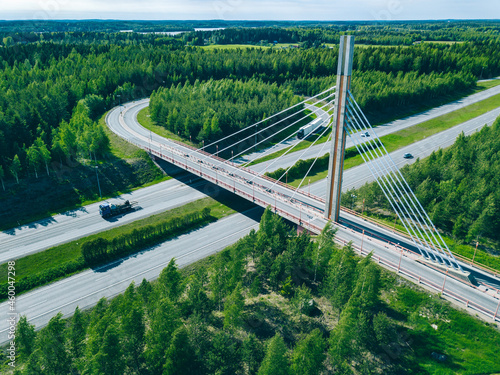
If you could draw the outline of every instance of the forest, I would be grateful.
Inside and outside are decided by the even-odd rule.
[[[147,33],[88,32],[85,25],[50,23],[46,25],[51,32],[38,33],[23,31],[20,24],[7,32],[7,23],[2,25],[0,56],[0,180],[2,184],[2,198],[28,191],[42,179],[49,181],[51,186],[65,185],[56,172],[60,167],[107,163],[111,160],[108,140],[102,125],[97,120],[110,108],[133,99],[153,96],[155,107],[172,93],[179,91],[176,125],[168,125],[168,116],[174,116],[173,104],[161,104],[162,110],[153,112],[158,124],[180,133],[187,141],[190,137],[201,146],[204,140],[213,140],[219,132],[215,125],[208,135],[207,119],[222,121],[220,137],[233,129],[245,127],[302,96],[314,95],[334,84],[338,49],[306,47],[292,49],[270,48],[244,49],[205,49],[186,45],[191,34],[182,34],[176,37]],[[472,92],[478,79],[500,75],[500,49],[495,37],[496,23],[470,22],[453,29],[441,24],[421,26],[430,32],[451,32],[465,43],[447,44],[419,44],[408,47],[359,47],[355,54],[352,91],[373,124],[384,122],[420,109],[446,102]],[[236,97],[226,97],[235,104],[214,116],[214,111],[221,109],[220,96],[214,93],[210,105],[207,101],[196,115],[191,109],[190,97],[196,85],[211,85],[222,92],[232,86],[249,87],[256,84],[262,93],[251,96],[256,99],[267,93],[282,91],[280,100],[259,102],[259,108],[244,115]],[[381,25],[341,25],[302,25],[299,32],[321,33],[379,30]],[[387,35],[416,29],[418,24],[410,23],[402,28],[385,25]],[[266,28],[227,28],[228,33],[268,32]],[[467,39],[472,30],[481,31],[483,39]],[[96,198],[86,193],[81,195],[80,201]],[[107,30],[104,24],[98,24],[96,30]],[[293,27],[287,24],[281,32]],[[77,191],[87,190],[76,186]],[[230,95],[240,94],[235,90]]]
[[[250,43],[254,44],[279,43],[299,43],[303,46],[310,47],[317,47],[325,43],[337,44],[340,36],[344,34],[354,35],[357,43],[372,45],[399,45],[408,46],[415,43],[435,41],[444,41],[448,42],[465,41],[483,42],[492,40],[498,42],[500,35],[500,23],[493,21],[410,22],[401,23],[396,21],[391,22],[375,22],[323,23],[303,25],[269,25],[265,27],[251,28],[230,28],[213,31],[193,31],[182,36],[183,40],[197,44],[209,43],[222,44],[235,44]]]
[[[402,173],[419,200],[430,215],[435,225],[459,241],[471,242],[479,237],[493,240],[498,243],[500,239],[500,118],[490,127],[486,126],[476,133],[466,136],[462,133],[451,147],[433,152],[429,157],[402,168]],[[390,207],[379,186],[375,183],[370,183],[355,191],[351,191],[347,194],[354,194],[365,201],[365,207],[369,210],[382,210],[390,211]]]
[[[263,214],[258,231],[253,231],[234,245],[187,271],[178,269],[173,258],[154,283],[144,280],[137,286],[132,283],[123,294],[110,300],[102,299],[89,312],[76,309],[72,318],[65,320],[57,313],[44,328],[37,332],[23,316],[19,320],[16,332],[16,343],[19,356],[14,374],[218,374],[224,375],[247,374],[270,375],[369,374],[454,374],[499,372],[500,335],[494,328],[452,308],[435,296],[431,296],[400,278],[383,270],[368,257],[358,258],[350,246],[340,247],[333,242],[334,230],[328,225],[314,241],[306,232],[298,235],[280,218],[268,209]],[[443,362],[434,358],[432,352],[444,353],[447,359]],[[440,326],[437,332],[430,325]]]
[[[192,85],[187,82],[184,86],[171,87],[170,89],[162,88],[152,93],[149,108],[151,117],[156,123],[164,125],[167,129],[176,134],[182,135],[185,139],[194,140],[198,143],[203,142],[212,142],[238,131],[267,117],[299,103],[299,99],[290,88],[279,87],[275,84],[269,85],[259,80],[251,79],[245,82],[224,79],[216,81],[212,80],[202,83],[197,81]],[[300,110],[299,106],[289,112],[285,111],[279,118],[283,119]],[[291,117],[288,122],[292,123],[296,117]]]

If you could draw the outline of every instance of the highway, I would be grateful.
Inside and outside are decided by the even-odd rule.
[[[500,93],[500,85],[456,101],[424,112],[404,119],[400,119],[374,128],[377,135],[381,137],[418,124],[449,113],[466,106],[491,97]],[[294,164],[297,159],[297,152],[292,152],[275,161],[266,161],[251,168],[261,173],[287,167]],[[324,155],[330,151],[328,147],[323,148],[321,143],[310,148],[303,154],[302,159],[309,159]],[[347,136],[346,149],[354,146],[353,142]]]
[[[104,230],[155,214],[199,198],[203,195],[176,180],[170,180],[146,188],[137,190],[117,198],[117,200],[134,200],[139,202],[140,209],[135,212],[125,215],[113,221],[103,221],[98,214],[98,203],[87,206],[35,222],[5,231],[0,233],[0,263],[36,252]],[[462,99],[402,120],[398,120],[376,128],[376,132],[380,136],[405,128],[441,115],[500,93],[500,85]],[[402,159],[401,155],[406,152],[411,152],[417,157],[424,157],[438,147],[445,147],[451,144],[460,131],[456,131],[460,126],[434,136],[432,147],[428,143],[431,137],[418,143],[418,149],[412,145],[392,154],[394,160],[399,167],[406,163],[412,163],[415,159]],[[119,111],[125,111],[125,121],[133,126],[137,124],[136,116],[139,111],[148,105],[150,99],[146,99],[125,104],[109,113],[107,120],[112,123],[118,123]],[[359,166],[345,171],[343,186],[344,191],[354,187],[358,187],[369,181],[373,181],[371,174],[366,172],[367,167]],[[275,170],[280,166],[285,168],[295,161],[298,154],[290,153],[271,166],[269,170]],[[320,196],[324,196],[326,187],[321,181],[311,185],[311,193]],[[476,129],[487,123],[491,123],[491,116],[487,120],[484,115],[479,118],[477,126],[471,125],[470,129]],[[270,162],[266,162],[251,168],[260,172],[265,167],[269,166]],[[312,152],[313,146],[303,158],[315,157],[319,151]],[[440,137],[444,133],[449,143],[440,145]],[[113,202],[113,198],[107,201]]]
[[[230,217],[150,250],[130,257],[104,269],[90,270],[18,297],[17,310],[20,314],[26,314],[37,327],[43,326],[55,312],[62,310],[66,316],[70,315],[76,306],[86,307],[96,303],[103,296],[110,297],[124,290],[132,280],[139,282],[144,277],[151,279],[156,277],[172,256],[179,258],[179,265],[186,264],[221,249],[235,241],[257,225],[259,215],[248,216],[241,214],[235,214]],[[46,222],[15,229],[13,233],[1,233],[11,239],[22,238],[23,247],[34,246],[26,251],[33,252],[38,242],[45,247],[53,229],[58,227],[59,238],[54,241],[66,242],[71,236],[71,221],[79,233],[82,228],[93,233],[100,230],[92,224],[98,221],[105,227],[117,225],[167,209],[157,207],[158,202],[164,202],[171,208],[204,196],[202,193],[176,180],[170,180],[149,188],[139,190],[122,199],[139,200],[142,209],[119,218],[116,222],[105,222],[97,215],[97,204],[67,215],[62,215]],[[485,294],[479,294],[469,287],[448,278],[446,288],[465,288],[459,293],[485,306],[491,311],[495,311],[497,300]],[[405,269],[409,264],[418,269],[418,273],[441,286],[444,280],[443,274],[434,272],[424,266],[409,260],[404,256],[401,264]],[[371,244],[377,255],[388,259],[394,263],[399,259],[397,250],[388,248],[386,244],[374,240]],[[298,208],[294,213],[303,216],[305,226],[310,225],[322,226],[321,218]],[[338,234],[347,241],[352,240],[360,247],[360,235],[345,228]],[[124,119],[128,126],[135,126],[134,112],[126,111]],[[214,186],[198,180],[194,182],[198,187],[207,191],[214,191]],[[151,138],[153,144],[161,139],[143,129],[142,137]],[[107,119],[118,122],[120,108],[110,113]],[[0,342],[4,341],[6,322],[1,322],[0,327]],[[38,231],[45,232],[46,239],[39,242]],[[277,199],[275,204],[279,210],[287,208]],[[137,142],[146,142],[140,135],[134,137]],[[144,194],[144,202],[134,194]],[[7,253],[10,246],[6,246],[0,253]],[[266,196],[263,192],[258,192],[258,197],[262,198]],[[232,179],[218,175],[217,178],[227,178],[226,183]],[[153,255],[162,259],[152,261]],[[177,246],[175,241],[186,241]],[[194,159],[190,165],[199,165]],[[346,173],[345,184],[350,178]],[[17,250],[17,246],[11,242],[11,246]],[[162,190],[169,190],[163,196]],[[5,302],[0,308],[6,309]],[[68,233],[68,237],[64,239],[64,233]],[[29,243],[29,237],[35,245]],[[5,245],[2,237],[1,246]],[[89,221],[82,224],[87,217]],[[37,232],[36,239],[32,234]],[[203,242],[210,238],[209,243]]]
[[[302,141],[293,135],[292,137],[285,141],[283,141],[269,148],[241,156],[242,157],[235,158],[235,162],[239,164],[247,163],[262,157],[264,153],[268,155],[283,149],[294,145]],[[307,109],[311,110],[314,115],[318,116],[315,118],[321,118],[322,120],[321,126],[327,126],[330,118],[329,114],[324,110],[319,107],[306,103],[304,106],[306,110]]]

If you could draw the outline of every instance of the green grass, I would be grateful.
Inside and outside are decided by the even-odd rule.
[[[81,244],[86,241],[100,237],[107,239],[111,239],[125,233],[128,233],[134,229],[167,220],[172,217],[184,215],[192,212],[199,211],[206,207],[211,208],[211,216],[220,219],[236,212],[235,207],[229,196],[223,196],[221,200],[217,201],[209,197],[198,200],[170,210],[105,231],[72,241],[16,260],[16,275],[18,279],[61,265],[69,261],[76,260],[81,254]],[[252,204],[246,200],[238,199],[237,201],[238,209],[242,208],[251,207]],[[0,274],[7,275],[7,262],[0,266]]]
[[[487,81],[478,83],[478,86],[481,90],[478,91],[483,91],[483,90],[498,86],[499,84],[500,86],[500,79],[495,79],[493,80]]]
[[[485,323],[471,316],[465,312],[454,309],[448,302],[444,301],[437,295],[430,295],[429,293],[407,283],[403,281],[402,285],[391,288],[386,297],[389,315],[395,316],[402,330],[406,331],[406,344],[401,349],[404,356],[410,355],[418,362],[418,366],[428,374],[491,374],[500,372],[500,362],[499,358],[500,336],[494,324]],[[439,362],[431,357],[432,352],[446,355],[447,361]],[[437,329],[432,328],[432,324],[436,325]]]
[[[389,153],[424,139],[428,137],[448,129],[479,116],[496,108],[500,107],[500,94],[492,97],[453,112],[399,131],[385,136],[381,137],[382,142]],[[344,166],[344,170],[363,164],[362,156],[359,154],[353,157],[345,159]],[[327,170],[323,170],[309,176],[311,183],[326,178]],[[300,179],[287,182],[293,186],[298,186]]]

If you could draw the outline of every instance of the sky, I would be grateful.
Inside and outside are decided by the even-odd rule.
[[[214,19],[237,20],[365,20],[371,21],[392,20],[462,19],[485,19],[500,18],[500,7],[497,0],[104,0],[0,0],[0,19],[8,20],[59,19],[116,19],[139,20],[210,20]]]

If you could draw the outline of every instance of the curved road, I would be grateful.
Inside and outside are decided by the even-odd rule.
[[[65,316],[71,315],[77,305],[83,308],[93,305],[103,296],[110,297],[122,292],[132,280],[138,283],[143,277],[153,280],[172,257],[176,257],[180,265],[187,264],[224,248],[257,226],[260,212],[258,208],[250,212],[236,214],[191,233],[167,242],[152,249],[122,260],[101,269],[90,270],[17,297],[17,312],[26,316],[38,327],[45,325],[57,311],[62,311]],[[202,197],[204,194],[177,180],[170,180],[154,186],[136,191],[118,199],[138,200],[142,209],[119,218],[114,222],[108,222],[101,219],[97,212],[98,203],[65,215],[59,215],[49,220],[36,223],[2,233],[0,253],[4,260],[15,258],[12,251],[21,254],[38,251],[43,248],[101,230],[118,225],[168,209]],[[398,262],[398,253],[382,244],[373,245],[379,253],[394,263]],[[419,272],[437,284],[444,282],[442,274],[434,272],[421,265]],[[136,126],[135,109],[126,112],[124,118],[128,126]],[[496,299],[484,295],[479,297],[491,311],[495,310]],[[213,191],[214,186],[198,180],[194,182],[200,190]],[[7,328],[7,321],[0,321],[0,342],[4,342]],[[120,108],[109,113],[108,121],[118,123]],[[359,236],[345,231],[343,235],[347,241],[351,239],[359,242]],[[404,256],[401,265],[405,267],[415,266],[415,262]],[[446,287],[463,288],[461,283],[448,279]],[[477,297],[472,290],[463,292],[473,300]],[[130,109],[141,102],[136,102],[125,106]],[[5,312],[8,305],[2,303],[0,309]],[[428,152],[434,145],[426,147],[424,143],[422,147]],[[353,178],[345,175],[346,184]],[[431,138],[421,142],[428,142]]]

